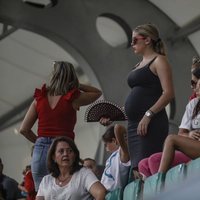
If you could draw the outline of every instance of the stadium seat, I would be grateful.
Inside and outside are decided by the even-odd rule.
[[[130,183],[125,187],[123,195],[123,199],[126,200],[141,200],[142,198],[141,199],[142,184],[143,184],[141,179],[136,179],[136,180]]]
[[[113,191],[108,193],[107,194],[105,198],[105,200],[122,200],[123,198],[123,189],[117,189]]]
[[[172,168],[166,173],[165,180],[164,189],[168,189],[169,188],[174,186],[172,185],[179,183],[185,179],[186,177],[186,164],[180,164]]]
[[[200,167],[200,158],[197,158],[197,159],[190,161],[187,165],[187,177],[189,177],[194,175],[198,173],[199,175]]]
[[[144,183],[143,196],[143,200],[151,198],[155,196],[160,193],[163,188],[164,185],[165,175],[164,173],[157,173],[147,178],[146,179]]]

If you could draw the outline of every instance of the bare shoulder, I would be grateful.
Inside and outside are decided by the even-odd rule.
[[[163,55],[158,55],[157,58],[156,57],[154,64],[155,62],[155,64],[160,66],[161,65],[169,65],[169,63],[167,57]]]
[[[156,58],[150,67],[152,71],[155,75],[160,76],[161,72],[162,74],[165,73],[163,74],[167,73],[171,73],[171,67],[166,56],[158,54],[157,53],[157,57]]]

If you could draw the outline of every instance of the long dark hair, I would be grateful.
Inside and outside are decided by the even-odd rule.
[[[194,108],[192,118],[193,119],[197,116],[200,111],[200,99],[199,99],[195,107]],[[199,81],[200,77],[200,67],[196,67],[192,72],[192,73]]]
[[[70,172],[71,175],[77,171],[79,171],[82,166],[82,165],[78,164],[80,163],[80,154],[78,149],[74,142],[74,141],[69,138],[65,136],[60,136],[62,137],[56,137],[53,141],[49,149],[47,159],[47,165],[48,169],[52,176],[56,178],[60,175],[60,171],[58,165],[54,160],[53,158],[55,154],[56,148],[59,142],[66,142],[71,148],[75,155],[75,159]]]

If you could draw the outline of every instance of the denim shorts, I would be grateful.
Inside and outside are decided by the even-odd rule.
[[[39,187],[39,185],[43,177],[48,174],[47,163],[47,156],[48,150],[54,138],[46,137],[39,137],[36,141],[34,147],[31,164],[31,169],[34,181],[35,186],[35,190],[38,191]]]

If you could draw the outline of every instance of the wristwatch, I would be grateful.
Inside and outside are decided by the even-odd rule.
[[[145,113],[145,117],[146,116],[150,118],[151,118],[155,115],[154,114],[151,110],[147,110]]]

